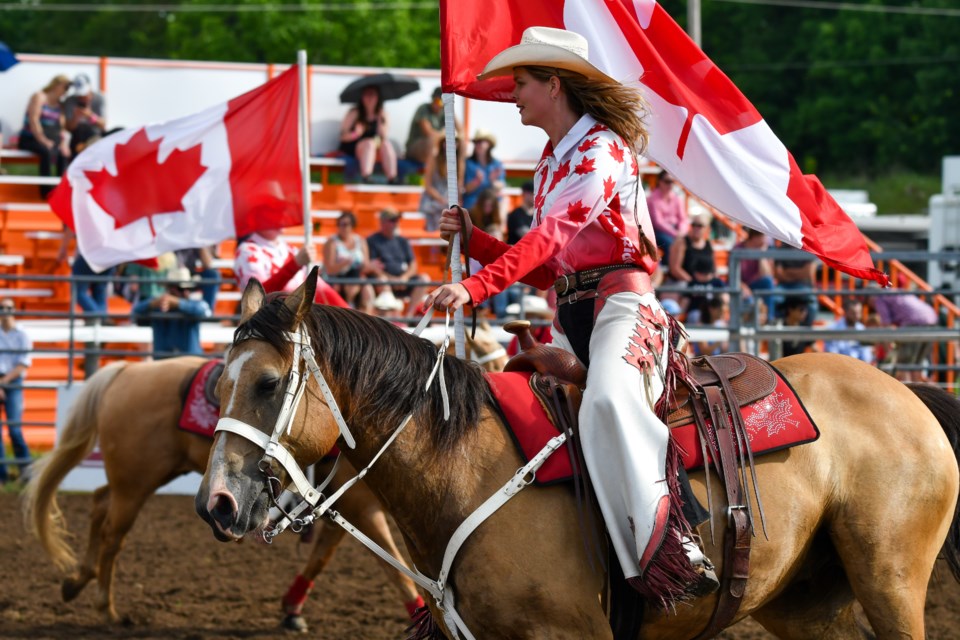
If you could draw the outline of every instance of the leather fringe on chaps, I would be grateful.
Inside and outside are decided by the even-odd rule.
[[[690,588],[697,583],[698,575],[690,562],[683,545],[683,537],[692,537],[691,527],[684,516],[682,494],[678,475],[681,463],[681,454],[671,436],[667,448],[665,472],[669,498],[669,509],[667,523],[663,530],[662,539],[645,571],[640,576],[628,579],[629,584],[652,603],[657,604],[664,610],[673,611],[677,604],[690,599]],[[680,341],[686,337],[682,327],[673,317],[668,315],[670,323],[666,372],[664,371],[664,390],[655,407],[656,414],[665,423],[680,380],[688,377],[686,357],[677,349]]]

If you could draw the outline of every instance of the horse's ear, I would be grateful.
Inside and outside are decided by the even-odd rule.
[[[263,306],[266,294],[260,282],[255,278],[251,278],[248,283],[243,293],[240,303],[241,315],[240,324],[244,323],[256,313]]]
[[[286,298],[284,304],[291,313],[294,319],[294,327],[298,326],[309,313],[312,307],[316,292],[317,282],[319,275],[319,267],[315,266],[311,270],[304,283],[300,285],[297,289]]]

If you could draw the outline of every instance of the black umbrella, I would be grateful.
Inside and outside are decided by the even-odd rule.
[[[383,100],[388,100],[400,98],[414,92],[419,89],[419,82],[413,78],[387,73],[381,73],[362,77],[349,84],[340,94],[340,103],[359,103],[364,89],[368,87],[377,87]]]

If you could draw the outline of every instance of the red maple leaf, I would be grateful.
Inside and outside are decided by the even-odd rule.
[[[634,4],[622,1],[606,3],[644,70],[640,81],[669,104],[686,109],[686,119],[678,139],[677,156],[682,160],[694,117],[699,115],[707,119],[716,131],[722,135],[751,126],[763,118],[723,72],[693,43],[660,5],[655,3],[645,29]]]
[[[105,169],[84,172],[92,184],[89,194],[115,222],[115,230],[129,225],[140,219],[166,213],[184,213],[182,201],[184,196],[206,170],[200,161],[202,144],[198,144],[185,151],[175,149],[162,164],[158,161],[161,138],[154,141],[149,140],[143,128],[127,142],[115,147],[117,175],[113,176]],[[156,234],[150,220],[151,233]]]
[[[639,169],[638,162],[635,155],[631,155],[631,172],[633,176],[639,176]]]
[[[570,203],[568,206],[567,214],[570,219],[575,222],[581,222],[585,221],[587,215],[590,211],[590,208],[584,205],[582,200]]]
[[[653,369],[657,357],[663,350],[663,341],[659,331],[654,332],[651,328],[656,319],[646,308],[641,307],[638,320],[631,340],[623,357],[624,361],[635,367],[642,373],[646,373]]]
[[[608,127],[601,123],[597,123],[586,133],[586,137],[603,131],[607,131]]]
[[[624,153],[624,149],[618,145],[616,141],[611,141],[608,146],[611,156],[619,163],[623,163]]]
[[[595,171],[595,159],[584,156],[581,161],[574,170],[575,174],[582,175]]]
[[[558,183],[569,174],[570,162],[569,160],[561,164],[553,175],[551,182],[547,191],[551,192]]]
[[[604,189],[604,200],[609,201],[613,194],[613,191],[616,185],[616,183],[611,175],[603,181]]]
[[[577,149],[578,152],[584,153],[589,150],[595,146],[598,138],[587,138]]]

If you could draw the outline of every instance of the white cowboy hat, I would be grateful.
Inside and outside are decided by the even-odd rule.
[[[551,319],[554,317],[555,312],[549,305],[546,299],[538,296],[530,295],[524,295],[522,300],[523,304],[523,311],[525,316],[533,316]],[[506,307],[505,311],[507,315],[520,315],[521,307],[521,303],[512,303]]]
[[[181,266],[168,269],[165,275],[165,280],[172,281],[171,283],[183,289],[194,288],[198,286],[198,284],[188,268]]]
[[[482,80],[497,76],[512,75],[514,67],[523,66],[537,66],[554,67],[579,73],[589,78],[611,82],[617,82],[589,62],[588,55],[588,44],[586,38],[575,32],[547,27],[529,27],[523,32],[520,44],[508,48],[492,58],[477,79]]]

